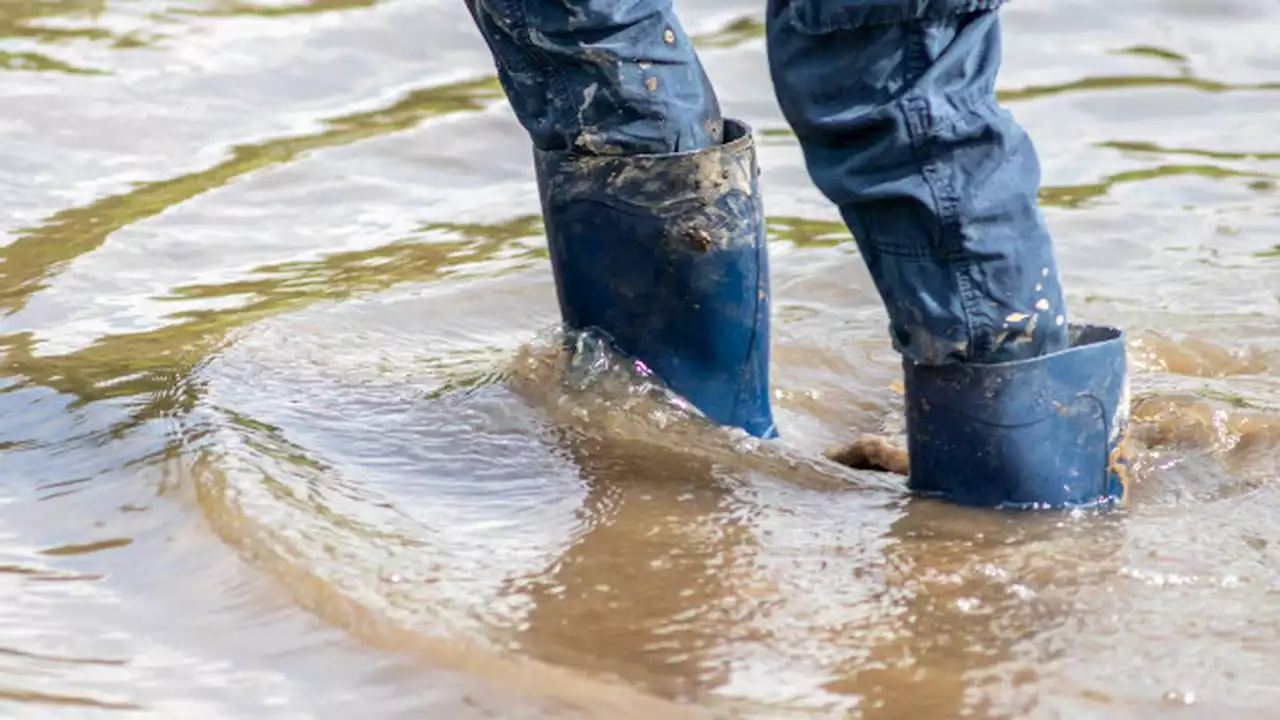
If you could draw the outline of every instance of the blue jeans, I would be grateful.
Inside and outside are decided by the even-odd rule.
[[[994,87],[1001,55],[1000,0],[768,0],[767,43],[773,85],[784,116],[798,137],[812,181],[837,207],[858,244],[889,315],[892,341],[904,356],[922,365],[1011,362],[1067,349],[1067,319],[1053,247],[1035,198],[1040,181],[1037,154],[1027,134],[996,101]],[[665,154],[709,148],[721,141],[724,125],[715,93],[668,0],[465,0],[490,48],[514,111],[538,148],[604,155]]]

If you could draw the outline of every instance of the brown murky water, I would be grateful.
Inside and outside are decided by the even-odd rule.
[[[834,213],[810,185],[768,87],[757,1],[684,2],[727,110],[759,127],[776,294],[775,390],[784,441],[759,447],[683,420],[676,409],[597,369],[565,378],[549,373],[537,350],[556,318],[527,147],[495,84],[484,48],[456,0],[2,0],[0,18],[0,709],[2,717],[675,717],[705,713],[754,717],[1274,717],[1280,657],[1280,207],[1280,81],[1273,44],[1280,8],[1272,0],[1018,1],[1006,11],[1005,99],[1036,137],[1045,162],[1045,198],[1076,317],[1131,329],[1140,481],[1126,511],[1033,516],[966,511],[906,498],[884,477],[852,473],[811,458],[855,431],[894,431],[901,421],[895,362],[870,282]]]

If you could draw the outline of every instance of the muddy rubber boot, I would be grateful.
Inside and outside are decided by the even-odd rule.
[[[723,143],[710,149],[662,155],[589,155],[535,149],[537,174],[552,265],[562,317],[570,329],[594,328],[610,338],[616,350],[640,362],[716,424],[738,427],[757,437],[776,437],[769,396],[769,278],[762,205],[758,194],[756,154],[750,128],[742,122],[725,119]]]
[[[1108,504],[1124,498],[1128,460],[1125,455],[1129,404],[1123,331],[1103,326],[1072,327],[1070,349],[1028,360],[996,364],[925,366],[904,361],[910,487],[913,491],[966,505],[990,507],[1053,508]]]

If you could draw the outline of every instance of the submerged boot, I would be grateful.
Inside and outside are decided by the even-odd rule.
[[[759,438],[776,436],[769,399],[769,279],[762,206],[758,192],[755,150],[750,128],[740,121],[725,119],[723,143],[710,149],[663,155],[586,155],[569,152],[536,150],[536,167],[550,254],[562,316],[568,328],[601,330],[621,353],[639,361],[715,423],[738,427]]]
[[[910,488],[916,492],[974,506],[1052,508],[1106,504],[1123,499],[1126,488],[1127,459],[1125,453],[1129,408],[1124,338],[1121,330],[1100,326],[1072,327],[1070,349],[1027,360],[995,364],[924,366],[904,361]]]

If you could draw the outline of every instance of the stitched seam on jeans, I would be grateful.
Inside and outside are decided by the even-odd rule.
[[[904,242],[894,237],[884,237],[877,221],[878,214],[874,209],[867,213],[868,218],[865,241],[875,252],[893,256],[921,260],[929,260],[938,256],[932,242]],[[905,126],[909,141],[912,161],[920,167],[925,155],[920,151],[920,145],[928,140],[927,109],[922,98],[908,93],[894,104]],[[929,63],[917,31],[913,28],[904,32],[906,40],[903,50],[903,85],[909,86],[928,69]],[[937,217],[938,199],[934,188],[925,177],[930,194],[930,215]]]
[[[956,262],[953,266],[962,306],[965,313],[965,322],[969,343],[967,360],[971,361],[988,355],[994,346],[992,328],[976,325],[973,320],[976,314],[977,306],[982,300],[982,296],[972,280],[973,261],[967,259]]]
[[[917,165],[930,195],[932,216],[938,221],[941,217],[941,207],[938,190],[931,177],[924,147],[929,141],[929,113],[926,99],[909,91],[898,102],[899,110],[905,123],[913,162]],[[903,62],[904,86],[911,87],[928,68],[928,60],[921,29],[916,26],[904,31],[905,41]],[[940,224],[931,229],[936,234],[940,234],[942,229]],[[917,243],[914,247],[923,249]]]
[[[898,103],[906,123],[913,158],[929,191],[936,225],[933,229],[938,244],[930,243],[931,255],[945,261],[963,255],[954,251],[953,239],[958,238],[962,248],[962,235],[959,228],[958,207],[959,203],[954,189],[937,159],[931,154],[937,119],[931,110],[928,98],[909,91]],[[904,61],[907,85],[913,84],[930,67],[922,25],[916,25],[908,30]]]
[[[933,248],[935,260],[951,268],[950,273],[959,295],[968,346],[968,358],[973,356],[974,343],[978,342],[973,319],[976,314],[977,292],[967,280],[971,262],[963,253],[963,234],[959,213],[959,198],[949,178],[929,146],[935,143],[934,131],[938,118],[932,113],[928,98],[910,93],[901,101],[907,117],[913,155],[920,168],[922,177],[932,196],[937,223],[936,234],[938,246]],[[908,44],[905,58],[908,86],[913,85],[930,66],[924,23],[915,23],[907,32]]]
[[[962,94],[952,101],[953,107],[963,116],[976,119],[985,124],[997,123],[1007,111],[1002,107],[993,92],[977,92]],[[961,246],[961,259],[955,264],[960,284],[968,290],[962,293],[963,304],[970,317],[980,316],[978,309],[985,300],[978,288],[974,273],[977,262],[969,252]],[[1000,331],[991,324],[973,325],[969,325],[972,358],[980,359],[988,356],[997,349],[996,339]],[[1033,196],[1032,203],[1037,202]]]

